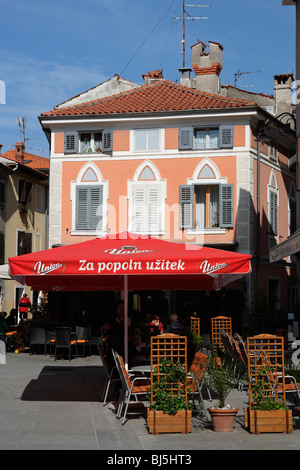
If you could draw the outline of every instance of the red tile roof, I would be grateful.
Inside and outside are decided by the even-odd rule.
[[[98,115],[118,114],[181,111],[195,110],[238,108],[257,106],[255,102],[224,97],[189,88],[166,80],[161,80],[138,88],[98,100],[65,108],[55,109],[49,112],[43,113],[40,117],[63,116]]]
[[[44,157],[38,156],[24,151],[23,153],[24,157],[22,163],[16,156],[16,149],[12,149],[1,155],[3,157],[14,162],[19,162],[28,167],[35,170],[46,171],[44,170],[49,170],[49,159]]]

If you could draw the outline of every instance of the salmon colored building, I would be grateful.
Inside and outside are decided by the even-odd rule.
[[[269,264],[269,251],[271,246],[287,238],[295,228],[295,172],[290,163],[290,157],[295,149],[293,139],[281,132],[281,122],[276,132],[269,131],[273,140],[268,144],[260,144],[259,158],[257,137],[260,126],[272,116],[254,100],[228,97],[220,92],[212,93],[200,90],[203,78],[198,65],[194,67],[196,79],[192,82],[189,70],[181,70],[181,84],[164,80],[161,74],[145,75],[145,84],[121,93],[91,101],[58,107],[38,117],[50,143],[49,246],[65,245],[87,240],[96,236],[127,230],[178,242],[194,243],[253,255],[252,273],[239,284],[232,285],[232,291],[245,298],[244,310],[239,312],[239,316],[265,310],[265,304],[277,311],[289,308],[292,297],[294,269],[293,259],[288,258],[278,263]],[[215,80],[220,72],[221,65],[208,70]],[[211,50],[221,51],[221,45],[210,43]],[[210,311],[213,316],[220,312]]]

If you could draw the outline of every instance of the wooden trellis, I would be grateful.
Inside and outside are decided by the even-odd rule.
[[[179,363],[183,370],[187,372],[187,336],[181,336],[169,333],[151,337],[151,385],[156,381],[160,381],[161,376],[166,374],[161,372],[164,359],[168,359],[174,363]],[[182,384],[172,384],[168,389],[169,393],[173,395],[182,392]],[[153,393],[153,387],[151,387],[151,404],[154,400]],[[185,400],[187,403],[187,387],[184,387]]]
[[[277,402],[285,403],[285,391],[284,368],[284,338],[282,337],[265,334],[247,338],[248,369],[249,383],[249,409],[259,401],[266,399],[271,398]]]
[[[232,336],[232,321],[230,317],[220,316],[211,319],[212,337],[212,343],[214,347],[218,347],[222,350],[224,350],[224,348],[219,331],[222,330],[226,331],[231,338]]]
[[[191,317],[190,320],[191,324],[190,325],[191,332],[194,333],[200,337],[200,319],[196,317]]]

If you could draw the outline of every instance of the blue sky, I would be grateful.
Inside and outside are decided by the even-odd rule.
[[[3,145],[2,153],[13,147],[16,141],[23,138],[17,127],[16,120],[17,116],[26,118],[26,147],[29,152],[49,156],[49,147],[38,120],[39,114],[51,110],[57,104],[118,74],[131,81],[142,84],[142,75],[150,70],[163,69],[164,78],[176,81],[179,77],[178,68],[182,67],[182,21],[173,18],[182,18],[182,0],[60,0],[43,1],[39,0],[0,0],[0,84],[5,84],[5,104],[0,104],[0,141]],[[191,46],[199,40],[219,42],[223,45],[223,69],[221,73],[221,83],[234,85],[234,75],[238,72],[258,72],[241,75],[237,83],[238,87],[254,92],[273,94],[273,78],[274,74],[295,72],[295,7],[282,5],[281,0],[230,0],[192,1],[186,0],[186,5],[206,5],[210,8],[185,7],[192,17],[208,17],[208,19],[186,21],[186,66],[191,66]]]

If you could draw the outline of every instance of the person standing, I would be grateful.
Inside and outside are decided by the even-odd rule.
[[[19,307],[20,321],[22,322],[28,318],[28,312],[30,308],[31,310],[31,303],[26,293],[25,292],[19,301]]]

